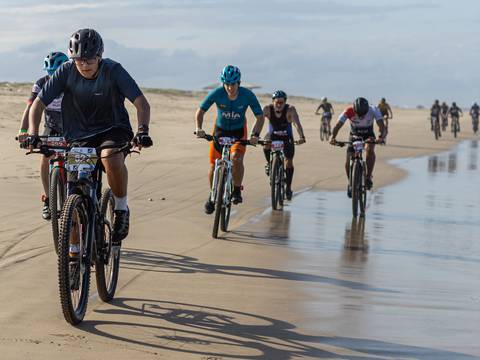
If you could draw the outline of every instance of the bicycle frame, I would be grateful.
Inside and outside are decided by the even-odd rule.
[[[232,192],[231,186],[232,182],[232,168],[233,164],[230,158],[230,151],[232,146],[236,140],[232,138],[222,137],[218,139],[221,146],[222,144],[222,155],[220,159],[215,159],[215,167],[213,177],[212,187],[210,195],[210,201],[215,202],[216,197],[218,189],[217,188],[217,182],[220,171],[225,168],[226,170],[226,187],[225,192],[223,196],[223,203],[226,207],[229,203],[230,199],[228,195]]]

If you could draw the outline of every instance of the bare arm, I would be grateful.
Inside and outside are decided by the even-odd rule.
[[[31,135],[38,135],[39,130],[39,126],[41,121],[42,114],[45,108],[46,108],[42,101],[41,101],[39,97],[37,97],[32,104],[28,114],[29,124],[28,133]]]
[[[26,107],[23,113],[21,122],[20,131],[23,130],[28,130],[29,124],[29,114],[31,106],[30,102]]]
[[[302,125],[301,125],[298,114],[295,107],[291,106],[289,109],[288,116],[289,123],[290,121],[296,129],[301,139],[305,139],[305,138]]]
[[[138,127],[139,130],[143,128],[148,130],[149,122],[150,124],[150,106],[147,100],[144,95],[140,95],[134,100],[133,104],[135,107],[137,111],[137,115]]]
[[[256,117],[256,121],[252,129],[251,135],[252,134],[260,134],[263,128],[264,122],[264,117],[263,113],[259,115],[254,116]]]
[[[315,112],[315,114],[318,114],[319,110],[322,108],[322,104],[320,104],[317,108]]]
[[[393,118],[393,113],[391,109],[390,105],[386,105],[388,106],[387,111],[388,109],[389,117],[392,118]]]
[[[203,122],[204,118],[205,111],[200,108],[198,108],[195,115],[196,125],[196,129],[198,130],[202,129]]]
[[[379,128],[380,132],[380,138],[384,139],[386,134],[386,128],[383,119],[379,120],[377,120],[377,124]]]
[[[340,121],[338,121],[334,127],[332,131],[332,136],[331,141],[335,141],[336,137],[338,134],[339,130],[343,127],[344,123]]]

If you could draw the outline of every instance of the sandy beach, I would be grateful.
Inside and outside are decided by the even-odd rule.
[[[278,276],[289,262],[295,262],[299,255],[287,248],[262,246],[251,241],[212,240],[210,236],[213,218],[203,213],[203,204],[207,197],[208,143],[193,136],[195,111],[205,93],[150,90],[145,94],[151,105],[151,130],[154,146],[128,158],[131,223],[130,235],[124,243],[124,255],[116,297],[111,305],[97,299],[94,280],[90,288],[91,297],[84,323],[76,329],[63,320],[58,296],[56,259],[52,244],[50,224],[41,219],[39,156],[26,156],[14,140],[29,91],[29,85],[2,85],[0,89],[0,196],[3,205],[0,209],[0,359],[84,359],[91,356],[110,357],[114,359],[272,359],[277,360],[295,358],[273,350],[299,346],[314,346],[303,327],[309,316],[294,309],[294,304],[309,295],[291,291],[291,278]],[[387,146],[376,146],[377,162],[374,174],[374,192],[405,177],[406,171],[387,163],[392,159],[421,156],[441,152],[472,136],[471,121],[467,113],[461,120],[462,131],[456,140],[449,131],[437,142],[430,131],[429,110],[394,108]],[[343,190],[347,186],[343,168],[345,150],[320,141],[318,132],[320,117],[313,114],[320,101],[292,96],[288,102],[296,107],[306,134],[306,144],[296,147],[293,191],[318,190]],[[231,230],[239,229],[269,207],[269,184],[264,172],[264,158],[261,148],[248,147],[245,159],[244,203],[236,208],[232,216]],[[204,129],[212,129],[215,112],[213,108],[207,114]],[[334,121],[348,104],[333,103],[335,111]],[[337,139],[347,139],[349,127],[345,125]],[[271,101],[267,96],[259,96],[262,107]],[[315,354],[306,352],[302,358],[318,358]],[[137,124],[131,106],[133,128]],[[185,319],[197,319],[194,325]],[[335,346],[323,344],[324,350]],[[249,332],[249,327],[255,327],[255,333]],[[254,119],[249,110],[248,119]]]

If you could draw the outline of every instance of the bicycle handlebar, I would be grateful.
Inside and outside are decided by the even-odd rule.
[[[345,145],[349,145],[353,144],[353,141],[336,141],[335,139],[335,143],[331,145],[335,146],[344,147]],[[366,144],[381,144],[385,143],[383,141],[379,141],[376,139],[374,140],[367,140],[363,142]]]

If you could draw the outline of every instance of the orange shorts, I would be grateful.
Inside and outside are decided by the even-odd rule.
[[[247,140],[247,128],[246,123],[243,129],[235,130],[225,130],[215,127],[213,133],[218,137],[234,137],[240,140]],[[210,153],[209,151],[210,164],[213,165],[215,164],[215,160],[221,158],[221,146],[215,141],[211,141],[210,144]],[[235,143],[231,148],[230,154],[235,154],[233,153],[244,155],[246,151],[246,146],[238,143]]]

